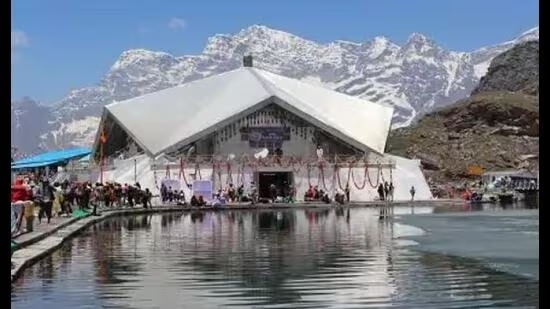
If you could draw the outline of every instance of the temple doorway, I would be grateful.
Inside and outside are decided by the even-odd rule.
[[[258,172],[258,181],[259,197],[271,199],[271,195],[270,188],[271,184],[274,184],[277,190],[277,196],[283,196],[288,195],[289,185],[292,184],[292,172]]]

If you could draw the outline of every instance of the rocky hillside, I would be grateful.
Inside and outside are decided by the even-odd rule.
[[[386,150],[394,154],[421,159],[427,176],[436,184],[468,177],[468,167],[478,166],[486,170],[521,168],[538,169],[539,133],[538,64],[538,41],[519,45],[495,58],[489,68],[488,73],[481,81],[470,97],[450,106],[431,113],[422,118],[413,126],[392,131]]]
[[[539,33],[538,27],[521,34],[514,40],[468,52],[446,50],[422,34],[412,33],[404,44],[399,45],[384,37],[378,37],[366,42],[337,41],[324,44],[315,42],[281,31],[255,25],[234,34],[218,34],[209,38],[203,51],[198,55],[175,56],[168,53],[138,49],[124,51],[97,85],[72,91],[60,102],[48,111],[48,129],[36,131],[32,128],[19,129],[14,143],[23,149],[36,148],[36,143],[27,142],[40,135],[40,144],[45,148],[66,147],[72,145],[85,145],[92,142],[103,106],[112,102],[126,99],[241,67],[242,55],[251,54],[254,58],[254,65],[265,70],[317,84],[371,101],[395,106],[394,127],[406,126],[416,117],[439,107],[447,105],[467,96],[486,72],[490,62],[496,55],[520,42],[538,39]]]
[[[482,77],[478,86],[473,90],[472,94],[476,94],[489,91],[494,91],[505,90],[503,91],[521,92],[533,95],[538,95],[539,73],[539,41],[530,41],[518,44],[517,47],[494,58],[486,75]]]

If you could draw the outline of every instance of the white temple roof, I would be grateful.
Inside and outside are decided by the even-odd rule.
[[[124,101],[105,106],[104,117],[112,117],[150,156],[156,156],[176,147],[189,144],[240,118],[256,111],[271,103],[277,104],[323,130],[364,151],[372,150],[383,154],[393,114],[393,108],[336,92],[325,88],[250,67],[243,67],[238,69]]]

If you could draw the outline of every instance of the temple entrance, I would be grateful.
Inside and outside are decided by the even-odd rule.
[[[292,172],[258,172],[258,180],[259,198],[267,198],[271,199],[270,187],[272,183],[276,186],[277,192],[277,196],[283,196],[288,194],[289,185],[291,184],[292,176]]]

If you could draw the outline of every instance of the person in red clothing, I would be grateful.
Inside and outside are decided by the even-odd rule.
[[[12,235],[16,234],[20,229],[24,213],[25,201],[28,201],[30,198],[27,187],[23,183],[22,179],[17,179],[15,184],[11,186],[12,218]]]
[[[21,179],[17,179],[14,185],[12,185],[11,190],[11,202],[14,203],[18,201],[25,201],[29,200],[28,187],[23,184],[23,180]]]
[[[305,201],[313,201],[315,197],[315,191],[313,187],[313,186],[310,185],[308,190],[306,192],[305,197]]]

